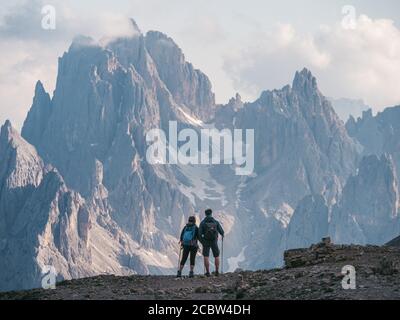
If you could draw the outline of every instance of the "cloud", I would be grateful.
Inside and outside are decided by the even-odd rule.
[[[216,17],[210,15],[204,16],[197,15],[190,19],[186,19],[184,27],[180,32],[180,34],[185,41],[186,42],[192,42],[200,46],[207,44],[217,45],[227,37],[227,33],[222,26]]]
[[[41,27],[41,17],[40,13],[42,6],[41,1],[37,0],[31,0],[33,1],[23,2],[19,1],[13,6],[8,8],[1,18],[0,31],[0,35],[3,39],[6,38],[10,38],[27,39],[41,35],[43,33],[43,29]]]
[[[335,97],[362,98],[376,110],[400,103],[400,92],[398,82],[400,71],[400,31],[391,20],[383,19],[374,20],[362,14],[357,20],[356,29],[344,29],[340,23],[332,27],[322,25],[315,34],[302,34],[298,32],[290,25],[279,25],[271,32],[260,32],[257,36],[257,41],[253,37],[243,45],[243,49],[235,54],[227,54],[225,58],[224,70],[234,79],[234,84],[237,90],[244,91],[245,95],[254,99],[262,90],[280,87],[288,83],[295,71],[304,67],[310,68],[318,79],[319,85],[324,94]]]
[[[78,12],[73,10],[62,1],[54,1],[31,0],[27,1],[18,1],[2,11],[0,19],[0,102],[0,120],[1,124],[7,119],[11,119],[16,128],[21,128],[24,119],[32,101],[36,81],[41,80],[48,92],[53,92],[57,73],[57,59],[69,46],[73,38],[80,34],[87,35],[97,39],[128,35],[134,32],[131,22],[126,16],[111,12],[99,12],[95,15],[84,14],[82,11]],[[56,30],[46,30],[42,28],[42,7],[48,4],[54,6],[56,14]]]
[[[339,25],[321,27],[315,34],[302,31],[290,24],[279,24],[273,29],[269,26],[277,19],[274,15],[266,20],[252,18],[257,14],[246,12],[246,6],[233,10],[244,14],[235,16],[223,3],[211,1],[209,7],[198,3],[185,6],[179,0],[167,1],[150,0],[144,3],[140,0],[117,0],[111,4],[102,0],[73,1],[51,0],[16,0],[8,4],[2,3],[0,13],[0,123],[9,117],[15,126],[20,127],[31,104],[36,81],[41,80],[49,93],[53,92],[57,73],[57,59],[69,46],[73,38],[79,34],[91,36],[96,39],[127,35],[133,32],[129,14],[138,19],[142,28],[155,29],[168,33],[181,46],[186,57],[210,77],[218,102],[223,103],[238,91],[245,100],[256,99],[262,90],[281,87],[290,82],[296,70],[309,67],[317,77],[320,87],[324,94],[334,97],[362,98],[376,109],[400,103],[400,92],[397,79],[400,72],[400,41],[399,30],[392,21],[384,19],[374,20],[362,15],[357,21],[357,29],[345,30]],[[43,5],[52,5],[56,10],[56,30],[46,30],[41,28]],[[298,10],[285,8],[282,16],[294,21]]]
[[[74,10],[63,1],[59,0],[46,1],[42,0],[28,0],[24,1],[18,1],[16,5],[8,8],[1,18],[0,29],[0,37],[5,38],[22,40],[33,40],[38,41],[42,40],[51,41],[61,41],[72,38],[78,34],[88,35],[98,39],[102,37],[112,37],[130,35],[134,30],[127,16],[109,11],[100,11],[95,14],[89,14],[83,11],[78,12]],[[41,11],[48,6],[54,8],[56,27],[54,30],[47,30],[42,27],[42,23],[49,11]],[[88,8],[94,9],[92,6]]]

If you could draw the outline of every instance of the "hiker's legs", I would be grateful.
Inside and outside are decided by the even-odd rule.
[[[197,249],[198,251],[197,247],[193,247],[192,249],[191,247],[190,254],[190,271],[193,271],[194,269],[196,256],[197,254]]]
[[[182,271],[186,262],[190,252],[190,248],[186,246],[184,246],[183,249],[182,257],[180,265],[180,271]]]
[[[206,273],[209,273],[209,268],[210,270],[209,263],[209,257],[204,257],[204,264],[206,271]]]
[[[209,273],[209,258],[210,250],[210,246],[206,245],[203,244],[203,250],[202,254],[203,252],[204,262],[204,266],[206,270],[206,273]]]
[[[219,257],[215,257],[215,270],[218,274],[219,270],[220,263],[220,259]]]
[[[212,245],[211,247],[215,261],[215,270],[217,274],[219,272],[220,258],[219,259],[220,252],[217,241],[215,241]]]

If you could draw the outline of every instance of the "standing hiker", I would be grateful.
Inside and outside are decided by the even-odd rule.
[[[194,272],[195,260],[198,249],[198,241],[199,229],[196,224],[196,217],[192,216],[188,218],[188,222],[181,232],[180,239],[181,250],[183,250],[182,258],[180,264],[179,269],[177,273],[177,277],[181,277],[184,266],[190,253],[190,271],[189,276],[190,278],[194,277]]]
[[[199,239],[202,244],[203,248],[203,252],[202,252],[204,259],[204,264],[206,271],[205,275],[210,277],[209,262],[210,249],[212,250],[215,261],[215,275],[218,276],[219,274],[220,257],[219,259],[220,251],[218,245],[218,233],[224,238],[224,231],[220,224],[217,220],[212,217],[212,210],[208,208],[205,212],[206,216],[200,224],[199,231]]]

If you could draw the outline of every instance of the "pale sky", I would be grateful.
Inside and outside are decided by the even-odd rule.
[[[182,49],[187,59],[210,77],[218,103],[225,103],[238,91],[244,100],[255,100],[263,90],[278,88],[291,83],[296,70],[308,67],[317,77],[320,89],[326,96],[362,99],[376,111],[400,103],[400,2],[396,0],[343,0],[283,0],[277,1],[255,0],[240,1],[230,0],[117,0],[110,1],[100,0],[25,0],[9,1],[0,0],[0,122],[10,119],[16,127],[20,128],[32,102],[34,87],[37,80],[42,80],[47,91],[52,95],[57,71],[57,59],[68,47],[73,37],[80,34],[101,38],[130,33],[128,18],[134,18],[142,31],[155,30],[161,31],[172,37]],[[41,25],[42,16],[41,10],[44,5],[53,5],[56,10],[56,30],[42,30]],[[349,15],[343,14],[343,7],[351,5],[355,10],[354,24],[349,28],[341,22]]]

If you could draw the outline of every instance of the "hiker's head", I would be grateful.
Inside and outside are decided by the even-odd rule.
[[[206,211],[205,209],[205,214],[207,217],[212,215],[212,210],[211,209],[207,209]]]
[[[196,222],[196,217],[194,216],[190,216],[188,220],[188,223],[191,224],[195,224]]]

